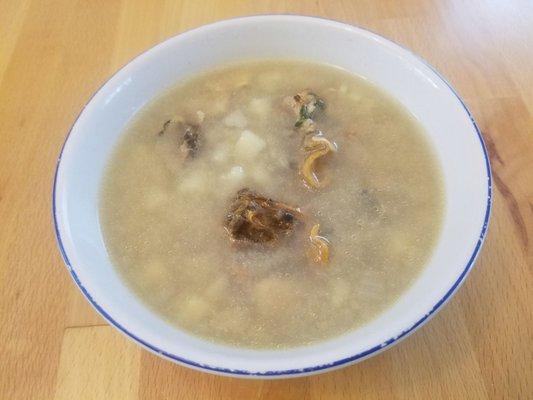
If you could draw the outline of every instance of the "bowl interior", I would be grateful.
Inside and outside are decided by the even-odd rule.
[[[284,16],[258,16],[225,21],[190,31],[164,42],[135,59],[116,74],[99,90],[84,109],[70,132],[59,161],[54,194],[54,213],[57,231],[64,258],[78,285],[100,313],[125,333],[153,351],[190,366],[226,373],[270,375],[287,375],[305,372],[314,372],[364,358],[393,343],[419,325],[453,293],[468,271],[481,244],[486,227],[490,205],[490,175],[482,141],[465,107],[442,78],[417,57],[395,44],[367,31],[340,23],[308,17]],[[147,309],[124,284],[110,263],[99,225],[98,196],[103,170],[117,140],[134,114],[155,96],[184,77],[227,62],[270,57],[295,58],[336,65],[374,82],[400,101],[424,126],[442,167],[446,197],[446,208],[441,238],[428,265],[413,285],[392,307],[362,328],[332,340],[311,346],[278,351],[258,351],[217,345],[189,335],[171,326]]]

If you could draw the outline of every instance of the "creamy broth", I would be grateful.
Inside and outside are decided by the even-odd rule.
[[[132,290],[157,313],[179,328],[212,341],[244,347],[275,348],[304,345],[338,336],[367,322],[389,307],[414,281],[430,257],[440,231],[443,212],[443,186],[438,163],[420,125],[400,104],[366,80],[331,66],[286,60],[271,60],[237,64],[202,73],[168,90],[141,110],[128,127],[109,162],[101,193],[101,223],[106,245],[115,266]],[[225,227],[226,218],[239,190],[245,188],[299,209],[303,217],[295,222],[293,228],[267,243],[234,242]],[[302,149],[302,131],[294,124],[299,118],[286,100],[308,88],[325,102],[326,107],[313,114],[312,121],[338,151],[327,154],[316,162],[316,176],[324,187],[310,189],[299,172],[306,154]],[[329,262],[315,262],[310,255],[309,229],[320,223],[320,235],[329,241]],[[198,147],[184,158],[182,140],[187,126],[194,126]]]

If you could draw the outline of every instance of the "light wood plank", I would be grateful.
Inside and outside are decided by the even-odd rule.
[[[87,300],[78,289],[76,285],[72,282],[69,286],[68,297],[68,306],[65,319],[65,327],[76,327],[91,326],[104,325],[106,324],[105,320],[101,317],[89,303]]]
[[[51,187],[56,160],[66,132],[91,92],[106,75],[110,48],[103,40],[96,48],[91,38],[91,30],[97,26],[93,38],[100,34],[106,37],[114,35],[114,18],[113,5],[104,7],[96,2],[84,2],[74,3],[69,0],[51,2],[31,1],[25,14],[19,34],[13,36],[12,51],[0,84],[0,222],[0,312],[2,323],[0,327],[0,399],[47,399],[53,396],[68,300],[68,290],[72,284],[59,258],[52,227],[51,214]]]
[[[30,4],[30,0],[23,0],[25,1],[9,2],[0,2],[0,83],[2,80],[3,74],[10,60],[14,48],[17,42],[18,36],[22,28],[24,19],[25,18]]]
[[[111,399],[134,400],[138,399],[138,380],[141,350],[130,341],[126,340],[112,328],[108,326],[94,327],[68,328],[64,334],[61,349],[61,356],[58,371],[56,392],[54,398],[56,400],[70,400]]]

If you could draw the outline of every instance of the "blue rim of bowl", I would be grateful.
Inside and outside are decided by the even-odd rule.
[[[402,340],[431,318],[452,296],[462,283],[474,264],[483,243],[488,227],[491,212],[492,198],[492,178],[488,153],[481,133],[471,113],[465,103],[452,86],[431,64],[407,48],[366,28],[362,28],[356,25],[324,18],[289,14],[270,14],[239,17],[223,20],[191,29],[180,33],[161,42],[136,56],[107,79],[94,93],[86,103],[76,118],[63,143],[56,165],[53,184],[52,199],[52,207],[55,235],[62,258],[74,281],[82,293],[96,310],[112,325],[128,337],[154,353],[170,360],[193,368],[209,372],[236,376],[263,377],[293,376],[316,373],[349,365],[378,353]],[[411,326],[396,336],[391,338],[380,344],[357,354],[325,364],[297,369],[256,372],[216,367],[195,362],[167,352],[155,346],[130,332],[107,313],[93,298],[81,282],[70,262],[63,245],[59,230],[56,209],[56,190],[58,173],[64,149],[73,129],[84,110],[94,97],[112,78],[133,61],[159,45],[185,33],[224,22],[229,22],[242,19],[252,19],[257,17],[287,17],[313,19],[341,25],[345,27],[354,28],[368,32],[397,46],[423,63],[442,80],[459,101],[467,114],[477,134],[484,155],[487,177],[487,201],[484,219],[476,245],[463,271],[445,295],[434,305],[432,309]]]

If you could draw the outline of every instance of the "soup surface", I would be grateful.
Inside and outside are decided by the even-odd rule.
[[[134,292],[155,311],[181,329],[213,341],[245,347],[272,348],[304,345],[343,334],[375,317],[394,302],[413,282],[430,256],[440,231],[443,209],[443,186],[438,164],[420,125],[401,105],[366,80],[331,66],[288,60],[268,60],[231,65],[203,73],[168,90],[140,111],[121,139],[109,163],[101,192],[101,222],[107,248],[114,264]]]

